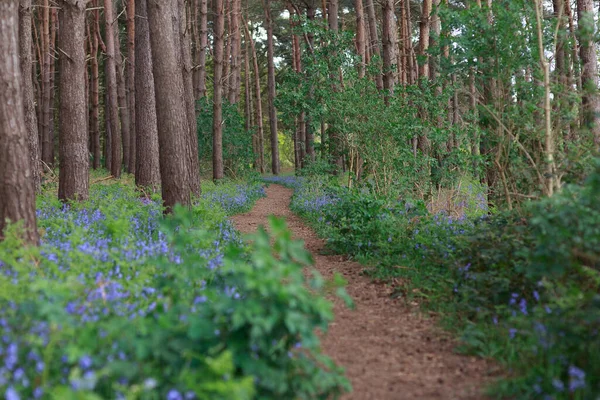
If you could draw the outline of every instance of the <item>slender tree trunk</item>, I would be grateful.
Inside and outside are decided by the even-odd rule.
[[[206,97],[206,50],[208,46],[208,23],[207,25],[208,17],[208,0],[200,0],[200,8],[199,12],[200,18],[199,26],[200,44],[198,59],[198,66],[197,64],[198,76],[197,97],[200,98]]]
[[[577,0],[578,33],[581,63],[582,67],[581,74],[583,95],[582,96],[582,125],[591,131],[596,148],[600,150],[600,98],[598,95],[598,62],[596,52],[596,45],[594,40],[595,30],[593,7],[593,0]]]
[[[214,69],[213,110],[213,180],[219,180],[224,178],[222,127],[223,126],[222,111],[223,81],[223,66],[224,36],[224,23],[225,13],[223,0],[213,0],[214,11],[214,40],[213,44],[214,60]]]
[[[0,3],[0,54],[4,55],[0,60],[0,238],[2,238],[7,221],[23,221],[24,237],[25,241],[31,244],[37,244],[39,240],[36,223],[34,179],[32,173],[30,152],[28,144],[28,133],[24,115],[23,90],[21,83],[23,79],[17,55],[19,50],[18,0],[5,0]]]
[[[159,150],[155,89],[153,67],[146,0],[135,0],[136,13],[135,32],[135,71],[134,75],[135,83],[135,116],[136,157],[135,180],[137,186],[150,187],[155,190],[160,186],[161,180],[160,171]]]
[[[430,21],[432,10],[432,0],[423,0],[422,11],[420,25],[419,55],[425,60],[419,65],[419,78],[425,77],[429,77],[429,57],[428,53],[430,37]]]
[[[406,39],[407,65],[408,71],[407,76],[408,84],[413,85],[417,79],[415,79],[418,74],[418,69],[415,62],[415,52],[413,47],[411,38],[412,32],[412,24],[411,15],[410,0],[405,0],[406,35]]]
[[[251,131],[252,111],[251,82],[250,69],[250,53],[249,42],[247,36],[245,36],[244,45],[244,86],[245,90],[244,105],[245,127],[246,132],[248,133]]]
[[[304,166],[306,153],[306,131],[305,112],[301,111],[297,119],[295,141],[297,146],[298,160],[298,167],[301,168]],[[292,38],[294,67],[294,71],[299,75],[302,74],[301,51],[299,35],[294,34]],[[295,10],[292,4],[288,2],[288,8],[290,15],[294,15]],[[296,29],[297,23],[292,23],[292,29]],[[364,77],[364,63],[362,69]],[[364,48],[364,40],[363,42],[363,50]]]
[[[355,0],[356,20],[356,51],[360,58],[360,61],[358,70],[359,78],[363,78],[365,76],[366,60],[365,37],[365,30],[364,15],[363,4],[362,0]]]
[[[230,45],[231,39],[231,33],[229,30],[231,26],[231,20],[232,0],[224,0],[224,11],[225,15],[224,26],[224,48],[223,65],[222,63],[223,71],[223,80],[222,84],[223,90],[223,95],[226,100],[228,98],[229,88],[229,84],[231,61],[231,49]]]
[[[367,9],[367,11],[369,22],[370,49],[373,56],[381,57],[381,53],[379,45],[379,40],[377,30],[377,22],[374,3],[374,0],[366,0],[365,2]],[[379,90],[383,90],[383,78],[381,74],[376,75],[376,85]],[[380,69],[381,72],[381,66]]]
[[[550,68],[544,52],[544,38],[542,21],[543,7],[542,0],[536,0],[535,5],[536,13],[538,48],[541,69],[543,74],[544,96],[544,111],[545,117],[544,121],[545,131],[545,142],[544,155],[546,160],[545,177],[545,182],[539,182],[544,185],[544,193],[548,196],[552,196],[555,188],[555,182],[554,139],[552,129],[551,115],[550,82]],[[507,195],[507,200],[511,199]]]
[[[256,112],[256,119],[255,121],[257,129],[257,138],[258,160],[258,169],[260,173],[265,173],[264,163],[264,132],[263,123],[262,98],[260,76],[260,72],[258,64],[258,59],[254,42],[246,23],[244,23],[246,36],[248,38],[253,57],[253,73],[255,81]]]
[[[110,133],[111,161],[111,174],[118,179],[121,175],[123,156],[121,144],[122,140],[119,122],[117,74],[115,39],[114,17],[112,0],[104,0],[106,48],[106,88],[108,95],[108,101],[105,105],[105,112],[108,116]]]
[[[186,137],[187,147],[189,186],[192,194],[199,196],[201,191],[200,182],[200,173],[198,149],[197,126],[195,108],[195,102],[193,90],[192,62],[191,57],[191,38],[189,32],[186,16],[184,0],[177,0],[180,23],[179,27],[181,54],[181,63],[184,88],[186,111],[188,126],[188,132]]]
[[[231,14],[231,25],[230,29],[231,35],[230,41],[231,51],[231,73],[229,79],[229,94],[228,99],[230,104],[238,104],[241,90],[241,33],[240,29],[241,9],[241,0],[231,0],[232,7]]]
[[[364,23],[365,45],[365,69],[366,71],[366,66],[370,65],[372,56],[371,53],[370,42],[371,44],[370,33],[369,19],[365,18],[363,19]],[[364,15],[364,11],[365,7],[363,7],[363,13]]]
[[[61,52],[59,59],[59,97],[60,110],[59,115],[59,159],[60,161],[58,198],[64,201],[87,199],[89,190],[89,166],[87,120],[87,105],[85,89],[86,82],[85,75],[86,63],[85,40],[85,10],[86,4],[84,0],[60,0],[59,27],[59,45]]]
[[[22,99],[24,106],[25,124],[28,135],[28,141],[30,160],[30,164],[34,185],[35,191],[39,192],[41,188],[41,179],[40,174],[41,170],[37,120],[33,83],[32,52],[32,21],[31,0],[20,0],[19,25],[19,49],[23,95]]]
[[[53,144],[50,135],[50,91],[51,93],[50,81],[51,77],[50,64],[52,60],[50,52],[50,9],[48,0],[43,0],[41,9],[42,17],[42,27],[41,31],[42,43],[41,72],[42,84],[41,115],[40,132],[42,147],[42,160],[49,165],[53,165]]]
[[[56,69],[57,65],[54,54],[58,54],[56,47],[57,31],[59,29],[58,12],[56,8],[52,8],[51,13],[50,40],[50,52],[51,56],[50,69],[49,100],[48,115],[49,139],[52,164],[50,165],[54,165],[56,141],[55,128],[55,119],[57,106],[55,100],[56,94],[55,85],[56,77]]]
[[[440,6],[441,0],[433,0],[433,6],[431,15],[430,20],[430,27],[429,48],[435,48],[438,44],[439,39],[441,34],[441,21],[438,10]],[[436,80],[439,76],[440,60],[440,56],[429,56],[429,78],[432,80]]]
[[[129,165],[130,151],[130,118],[127,98],[125,76],[125,69],[121,52],[120,32],[118,25],[117,12],[113,8],[113,14],[114,16],[113,21],[115,52],[115,60],[117,84],[117,96],[118,110],[120,121],[120,133],[121,131],[123,166],[127,169]]]
[[[104,152],[105,166],[108,171],[112,171],[112,140],[111,127],[112,125],[110,116],[111,114],[108,109],[109,99],[109,95],[107,90],[105,90],[104,99],[104,108],[105,110],[104,115],[105,129]],[[108,63],[104,61],[104,73],[106,77],[108,74]]]
[[[135,113],[136,108],[135,105],[135,0],[127,0],[127,65],[127,105],[129,116],[129,134],[130,138],[129,147],[129,161],[127,168],[129,173],[135,174],[136,162],[136,130],[135,126],[136,122]]]
[[[268,91],[269,113],[271,137],[272,174],[278,175],[280,171],[278,139],[277,116],[277,111],[275,105],[275,99],[276,95],[275,84],[274,51],[273,25],[271,13],[271,8],[270,0],[265,0],[264,6],[265,8],[265,17],[267,36],[267,52],[268,74]]]
[[[312,117],[308,111],[305,116],[306,138],[306,157],[307,161],[314,161],[316,157],[315,158],[314,141],[314,132],[312,126]],[[307,5],[306,14],[308,22],[313,22],[315,18],[316,9],[309,3]],[[307,46],[311,49],[311,53],[314,46],[314,35],[310,32],[307,36]],[[314,98],[314,88],[312,85],[309,89],[309,96],[311,99]]]
[[[147,4],[154,79],[155,83],[155,93],[159,146],[160,172],[161,176],[163,204],[167,213],[171,213],[175,204],[190,205],[189,173],[186,152],[188,129],[184,86],[182,74],[178,64],[178,58],[181,52],[174,29],[173,20],[173,6],[160,0],[149,0]]]
[[[397,31],[395,19],[394,7],[395,3],[394,0],[384,0],[382,3],[383,18],[382,31],[383,57],[383,85],[386,92],[386,101],[388,101],[388,96],[393,95],[395,80],[395,72],[393,66],[397,59],[395,52],[397,44]]]
[[[97,27],[99,23],[100,14],[98,8],[92,11],[93,15],[93,19],[88,25],[88,39],[90,42],[90,63],[91,67],[90,84],[90,103],[89,126],[89,131],[91,143],[91,151],[93,158],[93,168],[96,169],[100,168],[101,154],[99,119],[99,66],[98,59],[99,39],[98,41],[99,34]],[[97,8],[97,0],[92,3],[93,8]]]

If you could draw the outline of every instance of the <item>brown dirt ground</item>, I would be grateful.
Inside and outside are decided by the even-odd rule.
[[[486,399],[481,392],[499,371],[492,363],[481,359],[456,354],[452,351],[456,343],[436,326],[435,321],[418,314],[417,309],[390,297],[391,288],[374,282],[361,274],[364,267],[357,263],[338,256],[320,254],[325,243],[294,214],[290,211],[289,206],[292,190],[278,185],[271,185],[267,189],[267,197],[259,200],[252,211],[232,218],[237,229],[244,233],[254,232],[259,225],[266,225],[268,215],[284,216],[295,238],[304,241],[307,249],[313,254],[316,269],[327,278],[337,271],[348,281],[347,290],[355,302],[356,310],[348,310],[340,300],[334,299],[335,320],[322,341],[324,352],[345,369],[354,391],[346,395],[342,399],[365,400],[453,399],[470,400]]]

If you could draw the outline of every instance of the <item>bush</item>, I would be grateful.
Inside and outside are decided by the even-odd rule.
[[[600,165],[583,186],[568,186],[553,197],[528,204],[521,212],[507,212],[481,215],[485,208],[480,198],[461,198],[463,215],[450,217],[443,212],[431,214],[422,203],[400,202],[375,196],[364,188],[350,189],[331,186],[331,181],[315,178],[297,181],[292,205],[294,210],[314,224],[320,234],[326,237],[332,250],[359,258],[373,266],[368,273],[393,282],[395,296],[418,297],[423,306],[442,313],[450,328],[462,335],[464,351],[487,357],[495,357],[512,370],[511,377],[500,382],[494,387],[496,396],[524,399],[596,399],[600,394],[600,200]]]
[[[43,239],[40,248],[25,247],[17,239],[18,226],[12,226],[0,246],[0,324],[2,328],[0,385],[7,399],[32,398],[90,399],[112,398],[171,399],[333,398],[349,386],[338,368],[320,352],[315,327],[325,329],[332,318],[332,305],[322,297],[326,287],[316,272],[309,281],[304,277],[303,268],[310,263],[310,255],[290,235],[281,221],[271,220],[271,237],[263,231],[256,235],[251,246],[244,246],[217,203],[201,198],[191,210],[176,209],[173,216],[163,219],[160,205],[151,199],[138,199],[133,189],[119,185],[93,188],[90,202],[80,204],[62,205],[54,200],[41,199],[38,217]]]

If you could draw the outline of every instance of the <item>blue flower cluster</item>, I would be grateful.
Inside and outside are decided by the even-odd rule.
[[[80,352],[68,346],[56,349],[56,342],[111,318],[131,320],[149,317],[159,307],[170,307],[160,286],[163,279],[170,279],[168,272],[153,266],[159,259],[176,266],[182,263],[181,253],[170,245],[168,228],[164,227],[161,204],[148,198],[140,199],[134,190],[119,185],[93,187],[90,201],[80,205],[62,204],[49,197],[38,202],[37,218],[42,237],[40,249],[32,249],[33,253],[20,253],[23,249],[12,246],[9,240],[0,243],[0,386],[6,399],[40,398],[57,385],[67,385],[73,390],[93,390],[102,376],[103,367],[108,363],[127,362],[130,356],[115,343],[112,349],[106,349],[102,358]],[[231,223],[217,214],[214,220],[198,221],[211,233],[210,238],[191,249],[206,271],[216,271],[223,264],[223,247],[240,241]],[[234,192],[217,189],[202,198],[206,208],[223,206],[229,213],[251,207],[253,201],[265,193],[259,185],[246,186],[239,184]],[[208,286],[205,280],[201,285],[190,283],[196,290],[189,295],[196,305],[207,300],[201,291]],[[240,295],[235,287],[225,286],[219,290],[232,299],[239,299]],[[166,398],[195,398],[188,393],[182,396],[174,387]],[[121,385],[127,385],[127,379],[123,379]],[[218,278],[212,283],[219,285]]]
[[[248,211],[252,204],[258,199],[265,196],[264,186],[255,183],[253,184],[237,184],[233,185],[227,190],[219,190],[219,186],[214,187],[217,190],[211,190],[202,194],[202,198],[213,203],[219,204],[224,211],[229,215]]]

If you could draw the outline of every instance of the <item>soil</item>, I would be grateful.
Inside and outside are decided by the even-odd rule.
[[[251,212],[233,217],[233,221],[237,229],[244,233],[252,233],[261,225],[266,225],[268,215],[284,216],[295,238],[304,241],[307,249],[313,254],[316,269],[327,278],[337,271],[348,281],[347,290],[357,306],[351,311],[338,299],[332,299],[335,304],[335,319],[322,341],[323,349],[335,362],[344,367],[353,387],[353,392],[343,396],[345,400],[375,400],[458,399],[473,400],[484,399],[483,390],[497,374],[498,369],[491,362],[477,358],[453,353],[456,342],[439,328],[434,320],[418,313],[418,306],[390,298],[391,290],[388,286],[376,283],[361,274],[365,267],[338,255],[323,255],[324,242],[288,208],[293,191],[279,185],[271,185],[266,189],[267,197],[259,200]]]

